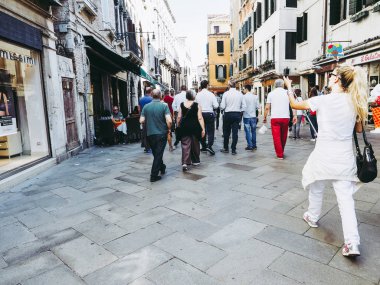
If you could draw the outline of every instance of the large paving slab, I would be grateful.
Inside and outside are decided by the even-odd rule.
[[[0,252],[3,252],[19,245],[33,241],[37,239],[35,235],[31,232],[24,226],[17,222],[15,223],[6,225],[0,228]]]
[[[21,283],[24,285],[52,285],[50,284],[59,285],[85,285],[84,281],[77,276],[67,267],[62,265],[41,274],[32,278],[26,280]]]
[[[85,237],[81,237],[60,245],[52,249],[53,252],[74,271],[80,276],[83,277],[111,263],[118,258],[106,250]]]
[[[251,239],[233,248],[227,256],[207,270],[208,274],[215,277],[221,282],[228,284],[254,284],[254,280],[256,279],[256,275],[258,275],[274,261],[283,254],[284,250],[257,240]]]
[[[137,279],[172,258],[171,255],[153,246],[149,246],[139,250],[85,277],[86,283],[92,285],[118,285],[127,284]]]
[[[151,284],[164,285],[170,285],[174,284],[189,285],[199,284],[206,285],[216,285],[220,284],[217,280],[208,275],[201,271],[175,258],[162,265],[151,272],[147,276],[153,283]],[[137,285],[138,284],[132,283],[133,285]]]
[[[268,267],[269,269],[277,272],[292,279],[299,281],[300,283],[313,284],[319,284],[334,285],[338,284],[359,285],[374,284],[367,280],[331,267],[292,253],[287,252]]]
[[[175,233],[156,242],[154,245],[169,253],[178,258],[203,271],[207,270],[207,269],[227,255],[226,253],[220,249],[217,248],[206,243],[200,242],[178,233]]]

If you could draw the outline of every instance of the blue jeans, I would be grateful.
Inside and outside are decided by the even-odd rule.
[[[255,118],[243,118],[245,134],[246,134],[247,146],[250,148],[255,148],[256,146],[256,132],[257,118],[253,117]]]

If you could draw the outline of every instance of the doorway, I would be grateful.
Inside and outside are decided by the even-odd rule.
[[[76,148],[79,144],[75,114],[75,99],[73,89],[73,79],[66,78],[62,78],[62,84],[64,104],[65,116],[66,127],[67,143],[67,147],[66,145],[68,151]]]

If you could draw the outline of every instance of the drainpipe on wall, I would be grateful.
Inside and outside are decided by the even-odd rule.
[[[323,26],[323,38],[322,47],[323,55],[327,54],[326,53],[326,49],[327,35],[327,24],[328,6],[328,0],[324,0],[324,9]]]

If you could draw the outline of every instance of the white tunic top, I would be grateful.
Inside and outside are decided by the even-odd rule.
[[[318,128],[318,136],[315,148],[309,157],[304,167],[302,174],[302,184],[305,189],[314,182],[320,180],[342,180],[359,182],[356,173],[357,171],[353,146],[352,141],[352,137],[356,119],[356,114],[349,94],[343,93],[334,93],[329,95],[314,97],[308,100],[311,110],[317,112]],[[357,183],[356,191],[361,185]]]

